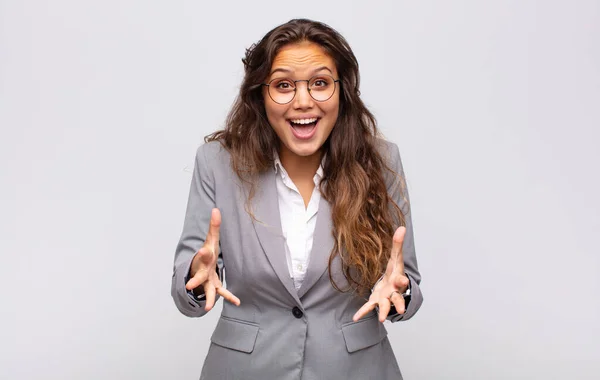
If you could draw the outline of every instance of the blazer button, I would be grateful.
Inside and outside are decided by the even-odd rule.
[[[303,314],[303,313],[298,307],[294,307],[292,310],[292,314],[295,315],[293,316],[299,319],[300,318],[302,318]]]

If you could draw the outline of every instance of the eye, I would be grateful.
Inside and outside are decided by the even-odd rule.
[[[294,88],[294,86],[293,82],[287,79],[282,79],[280,80],[275,80],[272,85],[278,90],[290,90]]]
[[[323,89],[327,87],[331,84],[331,80],[327,78],[321,77],[319,78],[314,78],[311,82],[311,88],[319,88]]]

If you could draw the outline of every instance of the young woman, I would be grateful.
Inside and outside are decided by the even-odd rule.
[[[299,18],[271,30],[245,53],[245,76],[237,100],[228,116],[225,129],[208,136],[205,144],[198,149],[182,235],[177,247],[171,292],[178,309],[188,317],[201,317],[211,310],[219,297],[225,298],[222,314],[211,338],[211,343],[200,379],[401,379],[401,374],[382,322],[387,318],[393,322],[412,318],[422,303],[407,192],[398,147],[380,138],[374,118],[360,99],[358,62],[344,37],[325,24]],[[221,283],[225,276],[227,289]]]

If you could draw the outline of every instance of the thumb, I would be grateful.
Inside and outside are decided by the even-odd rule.
[[[393,242],[391,254],[390,259],[393,262],[395,270],[399,269],[402,273],[404,270],[403,257],[402,248],[406,231],[406,227],[400,226],[402,227],[398,227],[394,234],[393,238]]]
[[[209,247],[203,246],[198,251],[195,258],[196,259],[198,260],[198,266],[201,262],[201,264],[208,265],[215,261],[215,256],[211,249]]]
[[[221,218],[220,210],[217,208],[213,208],[211,214],[209,229],[207,235],[206,242],[213,244],[218,244],[220,236],[220,232]]]

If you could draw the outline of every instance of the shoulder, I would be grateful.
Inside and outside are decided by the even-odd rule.
[[[395,192],[395,189],[402,188],[404,180],[404,172],[399,150],[398,145],[390,141],[388,141],[382,138],[376,138],[376,148],[381,156],[385,166],[383,169],[382,167],[384,179],[388,192]]]
[[[212,141],[210,142],[204,143],[197,148],[196,153],[196,159],[197,163],[206,168],[209,168],[213,170],[217,170],[222,169],[229,167],[230,161],[230,155],[228,151],[222,146],[220,142],[216,141]]]
[[[385,164],[391,169],[399,173],[402,171],[402,167],[398,145],[390,141],[378,137],[375,141],[375,146],[377,150],[381,156]]]

